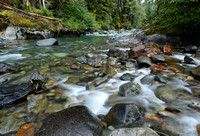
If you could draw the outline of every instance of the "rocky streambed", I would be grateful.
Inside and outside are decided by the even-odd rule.
[[[0,122],[0,135],[23,135],[56,136],[60,135],[79,136],[92,135],[115,136],[160,135],[165,136],[170,135],[196,136],[200,134],[200,102],[199,98],[200,94],[200,56],[198,49],[195,45],[189,46],[184,49],[175,47],[166,36],[158,35],[145,36],[140,30],[134,29],[130,31],[123,31],[117,32],[113,31],[97,32],[83,37],[75,38],[56,38],[59,45],[53,46],[35,46],[36,40],[21,41],[16,45],[10,46],[1,50],[0,55]],[[167,44],[172,46],[163,46]]]

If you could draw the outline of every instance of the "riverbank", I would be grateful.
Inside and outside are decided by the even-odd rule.
[[[134,29],[130,31],[122,30],[119,32],[104,32],[104,37],[100,36],[99,32],[93,34],[87,36],[76,38],[57,38],[59,45],[55,46],[41,47],[35,46],[36,40],[23,42],[20,46],[12,46],[1,51],[0,57],[0,61],[12,65],[16,64],[16,68],[12,68],[0,75],[1,86],[4,90],[1,94],[3,102],[9,102],[3,97],[10,93],[10,89],[15,88],[14,90],[24,98],[16,97],[20,101],[14,101],[12,95],[7,95],[13,99],[12,104],[4,105],[0,112],[1,119],[0,128],[0,133],[6,135],[6,134],[15,135],[16,131],[23,125],[31,122],[32,124],[27,125],[20,130],[17,134],[30,134],[35,132],[35,135],[44,135],[63,134],[76,135],[80,134],[80,130],[85,135],[131,135],[135,135],[142,130],[141,134],[155,135],[161,134],[170,135],[190,135],[197,136],[199,132],[199,127],[200,121],[199,114],[199,72],[200,58],[198,48],[193,54],[189,53],[184,53],[184,50],[177,51],[170,46],[171,50],[166,48],[165,54],[163,48],[166,43],[163,36],[159,35],[155,35],[148,37],[144,36],[140,30]],[[33,86],[29,93],[25,95],[21,92],[22,88],[29,88],[30,83]],[[105,37],[108,33],[111,37]],[[9,86],[14,83],[17,86]],[[29,128],[27,132],[24,128]],[[130,129],[125,128],[130,126]]]

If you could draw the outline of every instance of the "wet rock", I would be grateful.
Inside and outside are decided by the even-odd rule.
[[[97,76],[94,74],[87,74],[87,75],[80,78],[80,81],[83,82],[89,82],[94,80]]]
[[[58,41],[54,38],[50,38],[48,39],[40,40],[36,42],[36,46],[41,46],[39,47],[48,46],[58,45]]]
[[[111,57],[123,57],[124,55],[122,51],[118,49],[114,48],[110,49],[109,50],[107,53],[108,56]]]
[[[29,94],[34,93],[36,91],[41,89],[42,87],[41,88],[41,83],[39,82],[34,81],[33,83],[29,82],[27,83],[23,83],[20,85],[10,85],[4,84],[0,85],[0,108],[3,107],[16,103],[18,103],[26,100],[26,96]]]
[[[169,117],[175,119],[177,118],[176,114],[170,112],[165,110],[161,110],[157,112],[157,114],[162,116]]]
[[[164,45],[163,50],[163,52],[167,55],[172,55],[173,53],[173,52],[170,47],[170,45]]]
[[[185,63],[191,64],[195,64],[193,59],[188,56],[185,56],[184,59]]]
[[[200,80],[200,66],[193,68],[191,71],[192,76],[197,80]]]
[[[188,108],[189,107],[199,112],[200,112],[200,103],[198,102],[190,102],[192,103],[188,104]]]
[[[83,106],[74,106],[76,107],[71,107],[61,111],[54,113],[50,115],[45,119],[43,124],[39,131],[36,134],[36,136],[81,136],[87,136],[100,135],[100,134],[102,127],[97,117],[90,111],[89,111],[87,107]]]
[[[154,80],[154,75],[146,75],[148,76],[144,76],[141,80],[141,83],[144,84],[151,84]]]
[[[192,88],[191,90],[194,96],[199,97],[200,99],[200,88]]]
[[[123,74],[120,78],[121,80],[126,81],[132,81],[138,76],[133,75],[129,73],[127,73]]]
[[[116,72],[114,68],[115,67],[113,67],[109,64],[107,63],[104,68],[104,73],[107,74],[112,77],[113,76],[117,73]]]
[[[84,56],[80,56],[82,57],[78,57],[75,59],[81,63],[87,63],[87,58]]]
[[[112,66],[116,65],[117,63],[117,58],[111,57],[109,57],[107,61],[107,63],[111,65]]]
[[[98,68],[96,67],[101,67],[103,62],[101,57],[99,56],[94,56],[96,57],[88,58],[87,61],[88,61],[87,63],[88,65]]]
[[[153,55],[152,57],[152,61],[155,63],[161,62],[165,62],[165,58],[163,56],[159,55]]]
[[[149,128],[145,127],[138,127],[134,128],[123,128],[114,130],[107,136],[159,136],[155,131]]]
[[[134,96],[139,94],[141,90],[141,88],[139,84],[135,82],[130,82],[126,83],[120,86],[119,91],[119,95],[124,96]]]
[[[18,72],[19,70],[19,68],[15,66],[13,66],[9,64],[4,63],[0,63],[0,74],[4,73],[13,72]]]
[[[40,94],[38,95],[34,95],[28,100],[27,109],[28,121],[30,122],[34,122],[36,119],[38,114],[42,112],[46,109],[48,105],[48,101],[46,96],[44,94]]]
[[[198,47],[196,46],[191,45],[186,47],[185,46],[184,51],[186,53],[196,53],[198,51]]]
[[[144,67],[148,67],[152,65],[152,62],[150,58],[141,56],[142,57],[137,58],[137,61],[136,59],[138,67],[140,68]]]
[[[71,69],[76,70],[78,70],[82,68],[80,66],[76,66],[75,65],[71,66]]]
[[[91,90],[103,83],[106,83],[104,82],[108,81],[109,77],[110,76],[106,75],[105,76],[92,82],[89,82],[86,87],[86,89]]]
[[[131,62],[126,62],[125,65],[126,68],[134,68],[135,66],[135,64]]]
[[[176,100],[176,94],[168,87],[158,87],[156,91],[155,92],[156,97],[157,97],[162,100],[166,102],[171,102]]]
[[[139,108],[136,104],[132,103],[133,104],[117,104],[111,108],[107,115],[106,116],[107,124],[110,125],[114,126],[115,128],[126,127],[135,127],[142,126],[145,122],[144,114],[144,110],[140,107]]]
[[[197,124],[196,129],[199,136],[200,134],[200,124]]]
[[[154,81],[157,81],[161,83],[167,83],[168,80],[167,79],[165,76],[158,74],[160,75],[156,75],[154,79],[156,80]]]
[[[29,124],[25,124],[17,131],[16,136],[34,136],[34,125],[36,124],[32,123],[27,123]]]

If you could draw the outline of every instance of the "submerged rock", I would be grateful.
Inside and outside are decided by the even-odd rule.
[[[87,87],[86,85],[86,89],[90,90],[93,89],[101,84],[106,82],[107,80],[108,82],[109,77],[110,76],[106,75],[105,76],[101,78],[91,82],[88,82]]]
[[[141,89],[140,85],[138,83],[134,82],[130,82],[126,83],[120,86],[119,91],[119,95],[124,96],[134,96],[140,93]]]
[[[132,81],[138,76],[134,75],[133,75],[129,73],[127,73],[123,74],[120,78],[121,80],[126,81]]]
[[[191,70],[191,73],[196,80],[200,80],[200,66],[196,67]]]
[[[4,84],[0,85],[0,108],[9,105],[16,103],[18,103],[22,101],[26,100],[26,96],[29,94],[34,93],[36,91],[41,89],[42,87],[40,82],[38,81],[39,82],[34,81],[33,83],[29,82],[27,83],[23,83],[20,85],[10,85]]]
[[[138,67],[140,68],[144,67],[148,67],[152,65],[152,62],[150,58],[141,56],[142,57],[137,58],[137,61],[136,59]]]
[[[135,128],[125,128],[117,129],[111,132],[108,136],[159,136],[155,131],[149,128],[145,127],[137,127]]]
[[[58,41],[54,38],[50,38],[48,39],[40,40],[36,42],[36,45],[39,46],[43,47],[44,46],[49,46],[58,45]]]
[[[102,127],[102,126],[97,117],[90,111],[89,111],[87,107],[83,106],[74,106],[76,107],[71,107],[61,111],[54,113],[50,115],[45,119],[43,124],[39,131],[36,134],[36,136],[87,136],[100,135],[100,134]]]
[[[19,68],[15,66],[13,66],[9,64],[4,63],[0,63],[0,74],[10,72],[18,72],[19,70]]]
[[[107,115],[106,116],[107,124],[110,125],[114,126],[115,128],[128,127],[135,127],[142,126],[145,122],[144,114],[144,110],[140,107],[133,103],[134,104],[117,104],[111,108]]]

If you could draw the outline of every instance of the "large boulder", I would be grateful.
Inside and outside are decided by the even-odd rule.
[[[137,105],[133,103],[131,104],[117,104],[111,108],[107,115],[106,116],[106,120],[108,125],[111,125],[115,127],[115,128],[128,127],[137,127],[141,126],[145,123],[144,112],[143,108],[137,106]]]
[[[48,39],[40,40],[36,42],[37,47],[38,46],[42,46],[40,47],[45,46],[49,46],[58,45],[58,43],[56,39],[54,38],[50,38]]]
[[[135,128],[125,128],[117,129],[111,132],[108,136],[159,136],[155,131],[149,128],[145,127],[137,127]]]
[[[134,96],[140,93],[141,89],[140,85],[138,83],[134,82],[130,82],[126,83],[120,86],[119,91],[119,95],[124,96]]]
[[[61,111],[54,113],[50,115],[45,119],[43,124],[39,131],[36,134],[36,136],[87,136],[100,135],[100,134],[102,127],[102,126],[98,119],[87,107],[83,106],[74,106],[76,107],[71,107]]]

